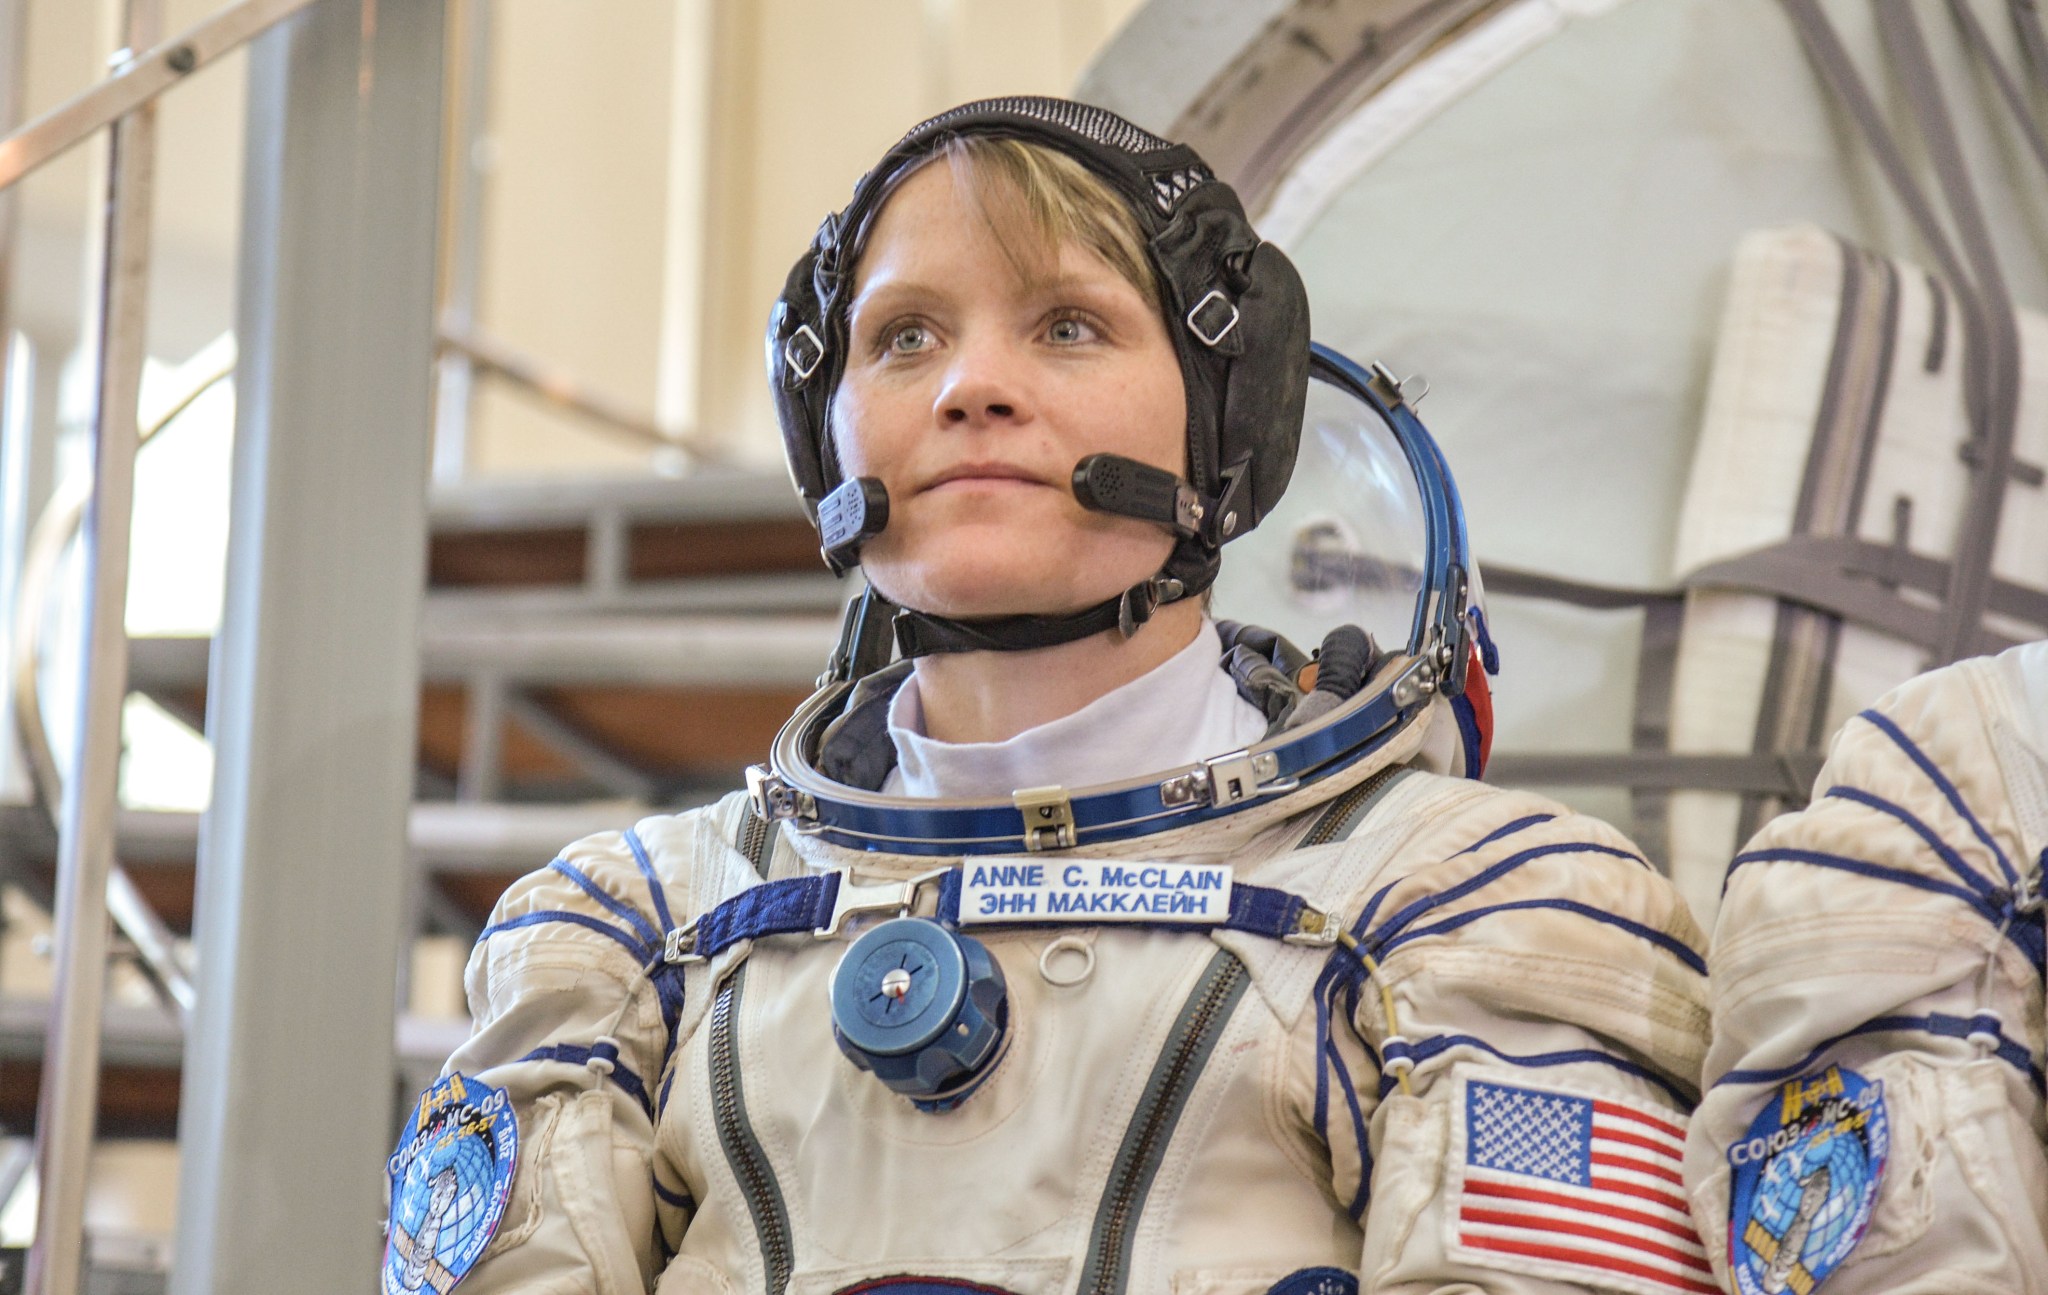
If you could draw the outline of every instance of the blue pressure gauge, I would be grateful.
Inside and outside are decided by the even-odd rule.
[[[876,1075],[887,1087],[912,1099],[922,1110],[947,1110],[959,1102],[999,1058],[1008,1023],[1006,984],[999,966],[982,943],[927,918],[903,917],[882,922],[859,937],[844,955],[831,983],[834,1039],[853,1064]]]

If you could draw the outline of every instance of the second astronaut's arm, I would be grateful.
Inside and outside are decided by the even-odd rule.
[[[1361,1071],[1369,1130],[1361,1289],[1381,1295],[1484,1291],[1523,1294],[1619,1290],[1712,1295],[1711,1274],[1686,1209],[1680,1171],[1687,1111],[1694,1097],[1706,1030],[1703,940],[1678,895],[1610,827],[1532,798],[1472,788],[1465,813],[1443,806],[1444,823],[1416,845],[1426,862],[1368,900],[1362,945],[1379,969],[1353,1000],[1357,1033],[1382,1061]]]
[[[1714,1039],[1687,1161],[1699,1219],[1735,1290],[1806,1289],[1825,1281],[1828,1295],[2048,1291],[2048,1153],[2044,1153],[2041,865],[2048,848],[2048,642],[1992,660],[1967,661],[1916,679],[1850,722],[1836,739],[1810,807],[1769,823],[1734,862],[1717,925],[1714,948]]]

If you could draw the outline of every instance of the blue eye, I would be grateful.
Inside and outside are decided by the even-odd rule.
[[[897,353],[912,353],[926,349],[930,341],[929,331],[921,324],[905,324],[894,329],[888,336],[888,346],[891,351]]]
[[[1048,327],[1047,336],[1049,340],[1058,345],[1073,345],[1083,343],[1094,339],[1095,331],[1082,319],[1071,317],[1054,319]]]

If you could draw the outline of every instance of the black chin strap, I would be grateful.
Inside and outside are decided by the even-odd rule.
[[[946,618],[906,608],[898,610],[893,619],[895,640],[902,659],[942,653],[977,651],[1017,651],[1054,646],[1087,638],[1114,629],[1127,639],[1162,606],[1197,594],[1214,579],[1213,560],[1206,576],[1194,583],[1165,571],[1093,607],[1063,616],[1019,615],[969,619]]]

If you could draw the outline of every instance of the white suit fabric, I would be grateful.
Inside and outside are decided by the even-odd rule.
[[[475,1033],[448,1066],[508,1091],[521,1121],[521,1157],[500,1231],[464,1288],[476,1292],[830,1292],[889,1289],[892,1276],[1025,1295],[1110,1291],[1261,1295],[1303,1270],[1358,1274],[1369,1292],[1707,1290],[1697,1253],[1681,1201],[1657,1220],[1677,1261],[1617,1261],[1594,1283],[1566,1260],[1491,1252],[1451,1215],[1471,1125],[1464,1100],[1525,1085],[1538,1100],[1616,1111],[1678,1137],[1696,1091],[1706,1032],[1702,939],[1677,894],[1611,829],[1545,800],[1412,768],[1442,707],[1401,735],[1378,774],[1363,767],[1200,826],[1060,854],[1232,863],[1236,877],[1299,894],[1362,931],[1395,1012],[1343,951],[1242,935],[1103,926],[976,929],[1006,973],[1011,1006],[1010,1050],[984,1085],[954,1111],[925,1114],[841,1057],[831,1035],[827,986],[845,939],[766,937],[681,968],[659,966],[662,932],[764,880],[734,843],[749,831],[745,798],[586,839],[506,892],[468,967]],[[764,852],[769,878],[851,867],[864,877],[916,875],[946,860],[850,851],[784,830]],[[1281,1290],[1339,1291],[1312,1274]],[[1302,846],[1319,824],[1332,843]]]
[[[1734,861],[1717,923],[1712,954],[1714,1035],[1706,1072],[1709,1089],[1693,1122],[1686,1160],[1698,1222],[1725,1280],[1729,1259],[1731,1152],[1787,1082],[1839,1067],[1882,1085],[1891,1145],[1863,1238],[1825,1281],[1827,1294],[2040,1295],[2048,1290],[2048,1125],[2044,1125],[2041,873],[2048,850],[2048,641],[1943,668],[1909,682],[1848,723],[1836,737],[1808,809],[1770,822]]]

